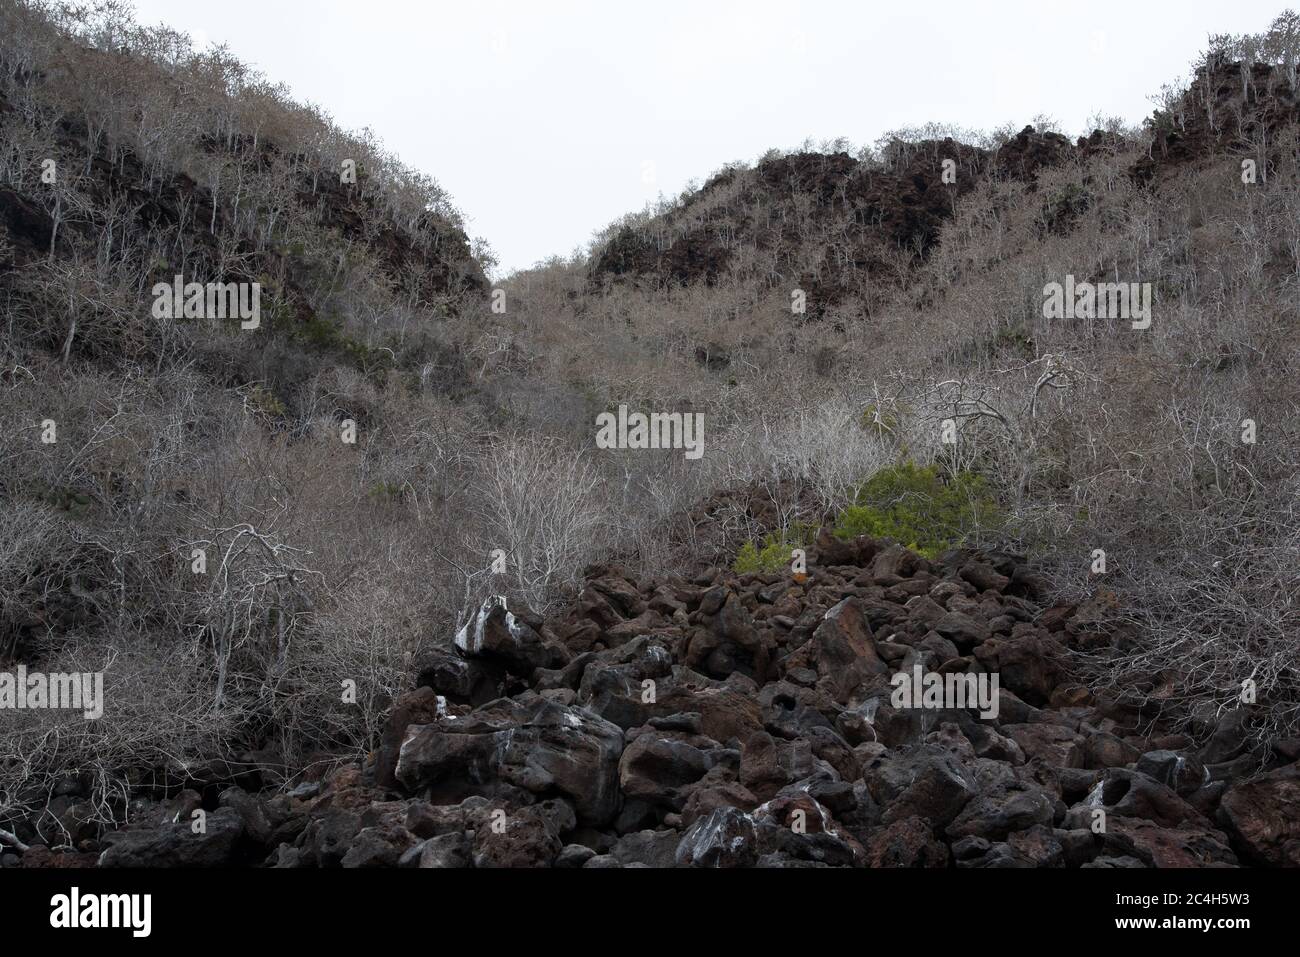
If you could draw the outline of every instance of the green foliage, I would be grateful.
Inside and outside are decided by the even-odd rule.
[[[288,414],[287,408],[277,395],[259,384],[254,384],[249,390],[246,397],[247,406],[254,411],[273,418],[282,418]]]
[[[816,526],[797,522],[777,533],[770,533],[764,537],[761,549],[752,542],[745,543],[738,552],[733,568],[737,573],[777,573],[789,569],[792,561],[792,551],[797,548],[806,548],[811,544],[816,533]]]
[[[898,417],[893,411],[881,409],[879,405],[873,402],[866,407],[861,416],[860,423],[865,430],[872,432],[881,438],[897,433],[899,422]]]
[[[41,500],[55,508],[68,513],[72,518],[82,518],[88,515],[93,508],[94,502],[90,496],[76,491],[69,487],[47,487],[42,488],[40,495]]]
[[[1036,347],[1030,333],[1025,326],[1020,324],[1012,326],[1002,325],[989,335],[979,337],[964,343],[956,354],[963,362],[984,362],[1009,354],[1031,359],[1036,356]]]
[[[848,539],[863,535],[894,539],[928,558],[934,558],[961,541],[978,527],[994,527],[1002,523],[1002,513],[983,476],[965,471],[946,481],[936,466],[919,466],[909,461],[877,473],[859,490],[854,504],[840,514],[835,530],[837,537]]]
[[[1042,212],[1042,221],[1048,232],[1059,233],[1067,232],[1076,219],[1090,207],[1092,198],[1081,184],[1070,182],[1045,201]]]
[[[296,316],[292,303],[278,291],[276,286],[264,283],[261,304],[261,313],[262,327],[268,335],[274,333],[288,334],[292,332]]]
[[[864,535],[895,540],[928,558],[935,558],[961,542],[976,529],[996,527],[1003,523],[1003,514],[984,477],[972,472],[961,472],[954,478],[945,478],[937,466],[919,466],[909,461],[878,472],[858,490],[854,504],[840,513],[834,531],[842,540]],[[766,535],[760,543],[746,542],[738,552],[732,569],[738,573],[776,574],[790,569],[792,550],[811,546],[817,531],[815,524],[795,523],[789,527]]]
[[[368,492],[370,500],[377,504],[390,504],[402,501],[404,493],[404,484],[390,481],[379,481],[371,485]]]
[[[994,337],[993,344],[994,350],[1005,350],[1019,353],[1032,358],[1036,352],[1034,342],[1023,325],[1018,325],[1013,327],[1003,326],[999,327]]]
[[[318,314],[313,314],[296,328],[299,339],[307,345],[335,355],[362,372],[373,373],[394,366],[393,355],[390,350],[372,347],[348,335],[341,322]]]

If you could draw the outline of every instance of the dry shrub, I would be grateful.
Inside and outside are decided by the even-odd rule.
[[[45,806],[58,783],[72,777],[89,785],[87,798],[77,813],[87,823],[121,824],[128,814],[127,800],[131,787],[180,784],[204,762],[225,750],[241,729],[235,715],[213,713],[210,692],[193,657],[170,636],[131,631],[106,634],[96,640],[70,637],[57,652],[41,663],[40,670],[50,673],[104,672],[104,716],[87,721],[80,712],[49,710],[7,711],[0,738],[0,822],[24,816]],[[49,814],[36,820],[55,839],[63,826]]]
[[[489,563],[492,551],[504,551],[510,592],[539,611],[549,606],[559,589],[578,580],[585,565],[596,558],[608,525],[599,472],[587,455],[539,437],[510,436],[492,444],[483,455],[473,480],[477,503],[475,509],[480,525],[468,548],[472,564]]]

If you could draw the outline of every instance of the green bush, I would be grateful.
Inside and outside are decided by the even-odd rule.
[[[741,574],[752,573],[778,573],[789,569],[792,562],[792,551],[797,548],[807,548],[815,537],[816,527],[801,523],[796,523],[778,533],[770,533],[764,537],[761,549],[752,542],[745,543],[739,551],[733,566],[734,571]]]
[[[257,412],[272,418],[284,418],[288,413],[287,408],[277,395],[259,384],[254,384],[249,390],[246,397],[248,407]]]
[[[894,539],[928,558],[934,558],[959,543],[978,527],[995,527],[1002,523],[1002,514],[990,489],[982,476],[965,471],[946,481],[936,466],[920,466],[907,462],[878,472],[857,493],[854,504],[840,514],[835,530],[837,537],[848,539],[863,535]]]
[[[1046,201],[1042,209],[1041,222],[1047,231],[1053,233],[1066,233],[1077,219],[1088,209],[1092,202],[1092,198],[1083,186],[1077,183],[1068,183]]]
[[[870,403],[863,412],[860,418],[860,424],[866,430],[875,434],[880,438],[897,433],[899,424],[898,416],[891,411],[883,410],[875,403]]]
[[[405,484],[391,481],[379,481],[370,486],[368,493],[370,500],[378,504],[388,504],[403,501]]]

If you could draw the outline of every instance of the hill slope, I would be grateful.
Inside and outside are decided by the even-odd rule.
[[[1300,279],[1300,151],[1292,16],[1262,38],[1222,38],[1140,131],[1114,124],[1073,140],[1045,128],[975,138],[952,130],[893,137],[863,155],[803,150],[728,168],[672,204],[616,223],[583,256],[515,274],[492,292],[460,216],[436,184],[231,59],[110,11],[91,14],[31,0],[0,1],[0,672],[103,673],[106,710],[98,722],[54,710],[5,710],[0,740],[0,834],[24,863],[590,863],[1052,865],[1294,863],[1294,773],[1300,727],[1300,457],[1296,286]],[[1003,681],[1002,717],[887,704],[890,671],[918,666],[947,675]],[[596,446],[596,416],[619,410],[703,415],[703,454]],[[164,309],[174,278],[258,290],[257,322]],[[1128,313],[1050,312],[1051,290],[1122,282]],[[219,823],[199,842],[168,821],[201,806]],[[1094,835],[1084,812],[1100,806],[1114,825]],[[502,842],[481,826],[494,810],[507,813]],[[819,827],[787,831],[796,811]]]

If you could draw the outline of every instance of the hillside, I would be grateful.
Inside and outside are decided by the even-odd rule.
[[[1139,129],[1108,120],[1073,138],[1044,123],[981,134],[930,125],[853,152],[841,142],[770,153],[600,231],[587,252],[491,281],[491,253],[436,182],[227,55],[109,7],[90,11],[34,0],[0,0],[0,673],[103,674],[103,717],[0,704],[0,865],[59,866],[1295,866],[1300,713],[1300,351],[1295,344],[1300,257],[1300,19],[1285,14],[1261,37],[1218,37]],[[701,416],[700,449],[605,447],[597,425],[629,412]],[[892,703],[891,678],[918,669],[992,691],[997,710]],[[226,286],[253,314],[212,313]],[[211,827],[199,836],[180,821],[202,809]]]

